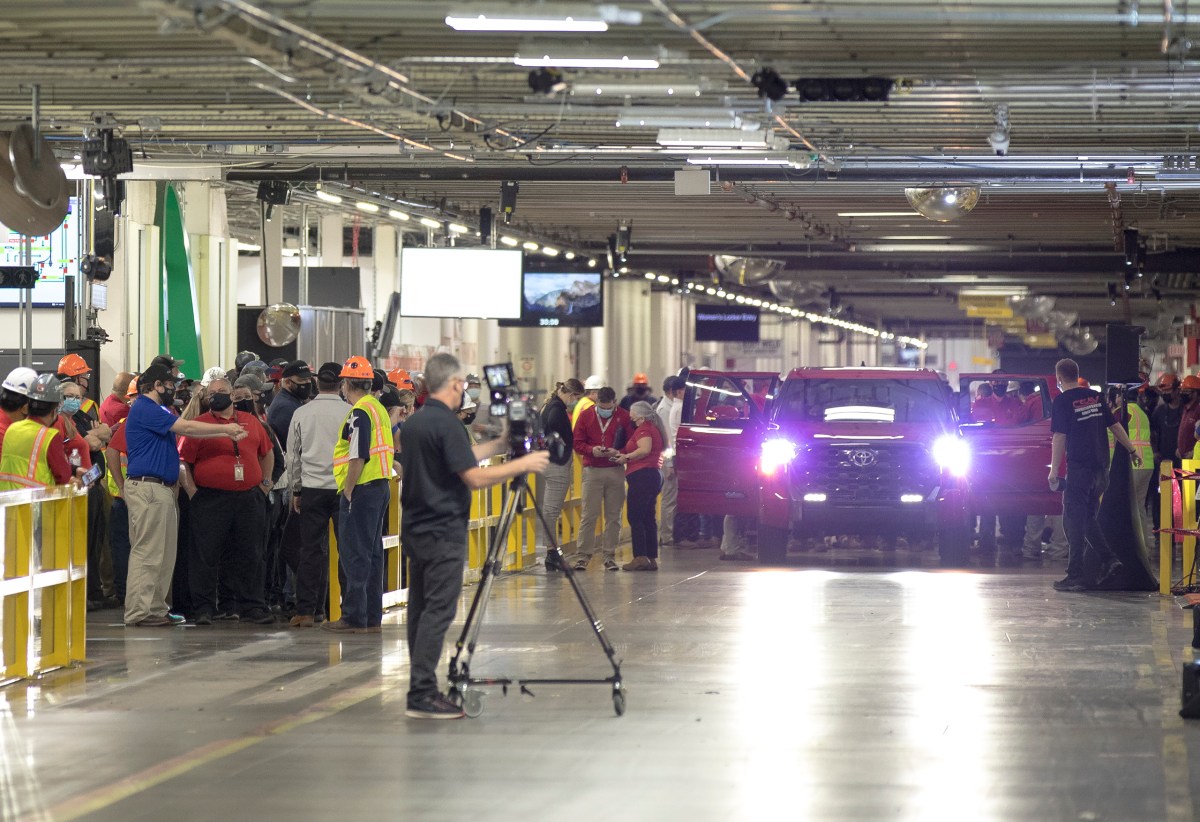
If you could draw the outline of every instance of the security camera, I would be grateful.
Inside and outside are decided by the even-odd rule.
[[[1006,131],[996,130],[988,136],[988,142],[994,152],[998,156],[1004,156],[1008,153],[1010,145],[1010,137]]]

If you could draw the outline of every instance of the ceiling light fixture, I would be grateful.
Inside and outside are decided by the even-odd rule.
[[[666,96],[679,98],[700,97],[705,92],[719,93],[727,90],[728,84],[702,81],[698,83],[619,83],[572,83],[571,96],[596,97],[655,97]]]
[[[468,233],[470,230],[467,226],[455,223],[448,224],[448,230],[453,233],[460,234]]]
[[[355,206],[357,209],[368,213],[378,213],[381,207],[376,204],[364,201],[356,201]]]
[[[775,155],[762,155],[742,156],[735,153],[727,155],[717,155],[689,156],[686,163],[694,165],[743,166],[789,166],[793,168],[808,168],[810,162],[808,158],[798,153],[790,153]]]
[[[440,228],[442,224],[438,221],[427,217],[422,217],[419,221],[422,225],[432,229],[436,229]]]
[[[318,189],[315,193],[316,193],[317,198],[325,202],[333,204],[339,204],[343,202],[343,198],[338,195],[330,193],[322,189]]]
[[[917,187],[905,189],[906,198],[915,210],[924,217],[930,220],[940,222],[949,222],[960,218],[971,211],[978,203],[980,190],[976,185],[962,187]]]
[[[629,107],[622,110],[614,123],[615,127],[700,128],[737,128],[749,131],[758,130],[762,124],[755,121],[746,121],[731,109],[690,109],[686,108],[648,107]]]
[[[513,237],[504,235],[499,238],[501,243],[507,246],[516,248],[519,244],[519,241]]]
[[[411,218],[409,214],[392,209],[388,209],[387,215],[389,218],[403,222],[408,222]]]
[[[575,260],[576,254],[572,251],[569,250],[564,253],[564,258],[567,260]]]
[[[544,255],[551,257],[557,257],[560,253],[558,249],[547,246],[543,246],[541,250]]]
[[[843,217],[912,217],[912,211],[848,211],[846,212],[838,212],[836,216]]]
[[[583,6],[565,9],[561,7],[555,12],[541,11],[534,7],[513,7],[506,10],[494,8],[473,13],[469,11],[453,11],[445,17],[446,25],[458,31],[489,32],[603,32],[608,30],[608,23],[593,9]]]
[[[596,259],[592,258],[589,258],[588,263],[588,268],[595,268],[598,264]]]
[[[689,147],[712,148],[724,147],[750,149],[755,148],[759,149],[776,148],[773,130],[750,131],[734,128],[715,128],[711,129],[697,128],[660,129],[655,139],[659,145],[667,147]],[[782,146],[786,148],[787,140],[781,140]]]
[[[517,53],[512,60],[515,65],[530,68],[584,68],[627,70],[650,70],[659,68],[660,62],[656,59],[644,58],[633,58],[627,55],[616,57],[556,57],[546,54],[536,57],[523,57]]]
[[[522,243],[522,248],[532,252],[536,252],[539,248],[538,243],[530,241],[526,241]]]

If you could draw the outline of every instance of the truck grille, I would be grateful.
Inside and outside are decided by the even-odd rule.
[[[901,493],[915,493],[928,494],[939,482],[939,472],[927,450],[921,446],[871,442],[816,446],[804,453],[793,474],[795,499],[809,492],[826,493],[828,502],[838,504],[896,504]]]

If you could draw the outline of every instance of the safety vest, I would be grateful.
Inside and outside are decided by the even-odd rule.
[[[110,468],[106,473],[105,480],[111,497],[118,498],[122,496],[115,480],[115,472]],[[118,468],[120,471],[123,479],[127,477],[128,456],[126,452],[118,452],[120,461]],[[122,419],[118,423],[119,426],[124,423],[126,419]]]
[[[81,409],[84,413],[95,421],[99,421],[98,405],[91,398],[84,398],[81,404]]]
[[[0,454],[0,491],[49,487],[56,483],[48,462],[47,455],[51,447],[62,447],[54,440],[60,433],[56,428],[46,426],[34,420],[26,419],[13,423],[6,432]]]
[[[595,404],[591,398],[584,396],[578,400],[572,412],[571,418],[572,426],[573,428],[582,412]]]
[[[391,478],[394,446],[389,418],[384,408],[374,396],[369,394],[355,403],[343,424],[343,429],[350,420],[354,410],[362,410],[367,414],[371,422],[371,430],[369,435],[371,439],[370,456],[364,466],[357,482],[361,485],[372,481]],[[339,436],[334,449],[333,469],[339,493],[344,490],[350,460],[350,442],[345,438]]]
[[[1128,427],[1128,434],[1137,455],[1141,457],[1143,469],[1153,468],[1153,453],[1149,419],[1143,410],[1137,404],[1126,404],[1126,410],[1129,416]],[[1108,434],[1110,459],[1115,449],[1115,438],[1110,430]]]

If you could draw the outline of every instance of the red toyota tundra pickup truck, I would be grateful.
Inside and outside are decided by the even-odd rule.
[[[782,381],[773,373],[691,371],[677,443],[680,511],[757,519],[760,563],[773,564],[785,560],[789,539],[831,534],[936,537],[943,565],[965,566],[976,514],[1018,515],[1061,512],[1061,498],[1049,490],[1045,479],[1050,456],[1049,414],[1054,382],[1044,376],[979,374],[962,375],[958,394],[934,371],[919,368],[796,368]]]

